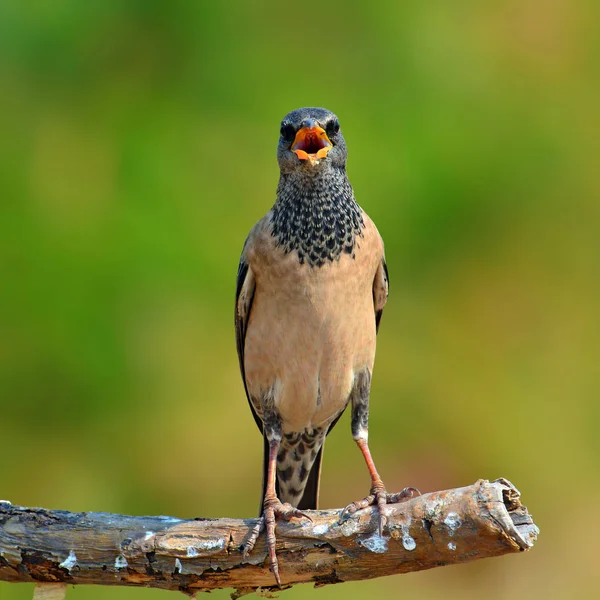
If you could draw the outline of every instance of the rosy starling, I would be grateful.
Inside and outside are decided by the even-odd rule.
[[[244,555],[251,551],[261,530],[266,527],[266,538],[271,567],[278,584],[282,585],[275,548],[275,518],[307,517],[301,510],[316,509],[324,440],[349,403],[352,411],[351,422],[352,434],[366,461],[372,481],[369,497],[349,505],[344,511],[351,513],[370,504],[378,504],[380,532],[385,524],[384,505],[411,494],[410,489],[395,495],[388,495],[372,459],[367,442],[369,397],[376,343],[376,334],[389,290],[383,243],[377,228],[356,201],[346,173],[347,149],[336,115],[323,108],[301,108],[290,113],[282,120],[277,153],[280,175],[274,207],[251,229],[244,246],[238,270],[235,315],[237,346],[242,377],[252,413],[264,438],[264,463],[261,517],[245,546]]]

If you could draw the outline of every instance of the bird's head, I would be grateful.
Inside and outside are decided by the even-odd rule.
[[[318,171],[330,167],[344,168],[347,160],[347,152],[345,143],[338,120],[335,114],[323,108],[302,108],[291,112],[282,119],[277,155],[281,173],[290,173],[300,171]]]

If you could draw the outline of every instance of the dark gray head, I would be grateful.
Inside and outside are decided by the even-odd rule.
[[[280,135],[277,153],[278,162],[282,173],[302,172],[307,173],[315,173],[332,168],[345,169],[347,154],[346,145],[340,127],[339,122],[335,114],[323,108],[308,107],[295,110],[286,115],[281,123]]]

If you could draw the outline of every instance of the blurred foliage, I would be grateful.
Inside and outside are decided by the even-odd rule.
[[[526,555],[313,591],[307,585],[285,593],[284,597],[357,598],[369,595],[410,598],[592,598],[598,517],[588,503],[600,490],[598,421],[600,179],[598,174],[600,103],[598,5],[591,0],[341,2],[304,5],[279,3],[130,0],[27,2],[4,0],[0,3],[0,379],[1,496],[19,504],[65,509],[187,516],[253,516],[258,505],[262,443],[244,399],[235,350],[232,317],[236,265],[247,231],[272,205],[278,173],[274,155],[280,117],[301,105],[321,105],[338,112],[350,150],[349,174],[358,198],[385,238],[392,290],[381,328],[372,401],[371,434],[373,452],[390,490],[412,485],[427,491],[506,476],[518,486],[542,531],[537,547]],[[321,505],[339,507],[367,492],[368,478],[345,421],[328,440]],[[129,589],[75,588],[68,593],[74,600],[167,598],[167,592]],[[2,600],[31,598],[31,586],[0,584]]]

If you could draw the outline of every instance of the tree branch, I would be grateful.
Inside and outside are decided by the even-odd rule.
[[[269,571],[263,535],[246,561],[242,562],[240,548],[256,520],[216,519],[183,520],[169,517],[135,517],[104,513],[78,513],[19,507],[0,501],[0,580],[12,582],[42,582],[82,584],[142,586],[178,590],[191,595],[198,591],[230,587],[238,588],[234,597],[263,588],[275,588],[274,577]],[[506,479],[491,482],[480,480],[471,486],[425,494],[405,502],[388,506],[388,525],[382,538],[377,533],[376,509],[370,508],[340,520],[340,510],[309,511],[313,522],[303,519],[277,525],[277,547],[282,580],[285,587],[298,583],[312,582],[318,585],[366,579],[454,564],[526,550],[532,546],[539,532],[521,501],[519,491]]]

